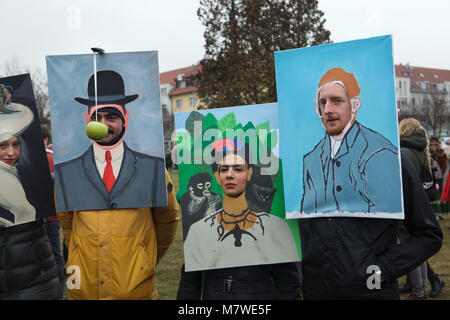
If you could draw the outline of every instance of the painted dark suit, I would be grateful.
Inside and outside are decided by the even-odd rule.
[[[108,192],[99,173],[95,163],[94,154],[92,144],[80,157],[55,165],[56,200],[57,206],[57,211],[78,210],[94,210],[158,206],[156,207],[167,206],[167,197],[165,188],[160,187],[165,185],[165,166],[163,158],[146,155],[132,150],[123,141],[124,153],[120,171],[111,192]]]
[[[312,151],[304,156],[303,181],[303,195],[301,203],[301,213],[355,212],[370,213],[379,212],[401,212],[402,208],[392,207],[398,203],[397,199],[401,198],[400,189],[392,177],[398,176],[399,168],[398,152],[396,147],[382,135],[366,127],[355,121],[344,137],[339,150],[332,160],[330,156],[330,139],[327,134],[315,147]]]

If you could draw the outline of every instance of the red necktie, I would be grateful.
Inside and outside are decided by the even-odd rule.
[[[105,156],[106,161],[107,163],[105,169],[104,168],[103,179],[104,183],[108,191],[109,192],[110,192],[115,182],[115,179],[111,163],[111,159],[112,159],[110,151],[106,151]]]

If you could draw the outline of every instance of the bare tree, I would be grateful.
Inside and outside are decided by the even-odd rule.
[[[174,119],[174,115],[173,114],[170,110],[163,106],[162,111],[163,120],[164,132],[164,140],[166,141],[170,141],[173,133],[175,129]],[[165,151],[170,151],[170,145],[168,150]]]
[[[450,98],[447,90],[441,91],[433,91],[424,96],[422,100],[416,105],[411,107],[411,116],[415,117],[419,121],[435,136],[440,136],[443,132],[449,130],[448,125],[450,122],[450,103],[449,105]]]
[[[50,110],[49,105],[48,84],[46,74],[41,68],[37,67],[32,69],[28,66],[22,65],[16,55],[14,57],[0,66],[0,77],[4,77],[27,73],[29,73],[32,81],[36,105],[40,120],[40,123],[47,125],[50,129]]]
[[[205,41],[205,56],[200,62],[202,69],[198,75],[199,83],[198,97],[210,108],[214,108],[264,103],[277,101],[276,93],[274,59],[273,52],[283,50],[321,44],[330,42],[330,32],[325,29],[324,13],[318,9],[318,0],[201,0],[197,14],[201,22],[205,27],[204,37]]]

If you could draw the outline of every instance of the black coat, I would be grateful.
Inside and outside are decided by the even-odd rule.
[[[0,300],[7,299],[30,300],[59,299],[60,284],[57,270],[54,258],[50,244],[45,232],[43,220],[38,220],[31,222],[21,224],[6,228],[0,229]]]
[[[439,251],[442,244],[442,233],[419,178],[410,160],[402,154],[402,173],[403,195],[405,218],[404,222],[410,236],[404,243],[397,244],[396,228],[397,220],[366,218],[323,218],[303,219],[299,220],[303,259],[303,293],[304,299],[399,299],[398,285],[396,279],[412,270]],[[367,268],[371,265],[380,265],[385,279],[381,284],[381,289],[368,290],[367,279],[374,273],[368,273]]]
[[[300,299],[300,283],[296,263],[284,263],[278,264],[251,266],[188,272],[184,272],[184,264],[182,268],[180,284],[177,295],[177,300],[273,300],[277,299],[282,300],[296,300]]]

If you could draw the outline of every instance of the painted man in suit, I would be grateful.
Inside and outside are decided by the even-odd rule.
[[[301,213],[350,213],[401,212],[401,208],[396,208],[391,205],[399,202],[395,199],[401,198],[400,189],[393,177],[398,176],[399,172],[398,150],[391,142],[379,133],[368,128],[356,121],[356,116],[362,101],[359,96],[361,90],[354,75],[340,68],[334,68],[329,70],[324,74],[319,83],[316,98],[316,110],[326,131],[325,137],[315,146],[313,150],[304,156],[303,166],[303,195],[301,203]]]
[[[88,107],[85,116],[86,124],[90,121],[98,121],[107,125],[108,133],[103,139],[93,142],[85,152],[77,158],[55,165],[56,187],[57,211],[75,210],[79,209],[92,210],[157,206],[166,206],[167,202],[164,159],[140,153],[130,149],[124,141],[124,137],[128,127],[129,110],[125,109],[126,104],[131,102],[138,98],[138,94],[130,95],[125,95],[124,81],[119,73],[109,70],[97,71],[97,99],[95,99],[94,74],[90,78],[88,84],[88,99],[76,97],[76,101]]]

